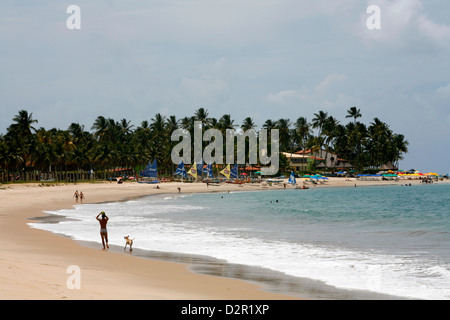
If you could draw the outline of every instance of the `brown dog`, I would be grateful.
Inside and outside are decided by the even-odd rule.
[[[124,238],[126,241],[126,246],[125,244],[124,251],[126,248],[128,244],[130,247],[130,249],[128,250],[132,251],[132,247],[134,238],[132,239],[129,238],[129,236],[125,236]]]

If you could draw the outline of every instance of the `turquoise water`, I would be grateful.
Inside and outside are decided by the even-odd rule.
[[[438,184],[427,185],[344,188],[321,188],[305,190],[287,190],[162,196],[117,203],[78,206],[74,209],[54,212],[59,215],[69,215],[77,220],[35,227],[66,234],[80,240],[98,241],[98,226],[92,222],[92,215],[101,209],[107,211],[111,219],[109,229],[112,244],[123,245],[123,235],[131,234],[136,238],[134,246],[157,251],[207,255],[234,263],[263,267],[297,277],[311,278],[339,288],[366,290],[398,296],[423,299],[450,299],[450,184]]]

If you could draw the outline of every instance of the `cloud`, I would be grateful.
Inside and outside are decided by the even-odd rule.
[[[327,76],[314,87],[303,86],[296,90],[282,90],[277,93],[269,94],[267,97],[267,101],[272,104],[286,109],[297,110],[302,106],[305,110],[309,108],[314,108],[329,109],[346,107],[359,102],[359,99],[348,95],[346,85],[348,85],[347,81],[348,79],[346,75],[338,73],[332,73]]]
[[[318,86],[315,87],[314,91],[317,93],[322,93],[326,92],[330,89],[346,80],[347,78],[345,75],[341,74],[334,73],[327,76],[325,80],[321,82]]]
[[[446,45],[450,40],[450,26],[436,23],[424,13],[426,5],[422,0],[369,0],[368,5],[376,5],[380,7],[381,13],[381,30],[369,30],[366,26],[366,22],[369,17],[369,14],[362,14],[357,27],[355,27],[356,32],[367,44],[374,43],[387,43],[398,46],[401,46],[418,40],[430,42],[436,45]]]
[[[427,37],[432,39],[436,41],[441,44],[447,44],[450,40],[450,26],[442,24],[439,24],[434,22],[424,15],[420,15],[417,19],[417,27],[420,32]]]
[[[436,91],[436,93],[438,96],[450,98],[450,83],[446,85],[438,88]]]

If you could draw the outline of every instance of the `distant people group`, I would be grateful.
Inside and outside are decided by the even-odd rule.
[[[84,196],[83,192],[81,192],[79,193],[77,189],[73,196],[73,198],[75,198],[77,204],[79,199],[80,199],[80,202],[83,203]]]

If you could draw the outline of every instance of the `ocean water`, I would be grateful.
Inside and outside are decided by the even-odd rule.
[[[318,280],[336,288],[367,291],[415,299],[450,299],[450,184],[437,183],[429,185],[344,188],[321,188],[305,190],[287,190],[152,196],[122,202],[78,205],[71,209],[47,213],[65,218],[56,223],[31,223],[32,227],[66,235],[76,240],[100,242],[99,225],[95,218],[100,211],[105,211],[110,219],[108,226],[110,244],[124,246],[124,236],[129,235],[135,239],[133,247],[147,250],[208,256],[232,263],[267,268],[290,276]]]

